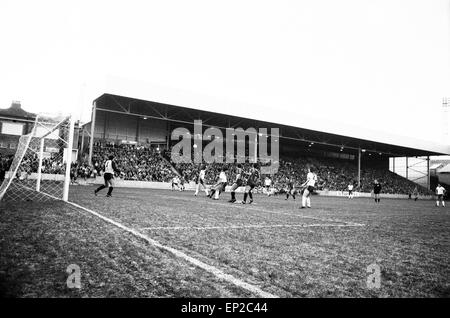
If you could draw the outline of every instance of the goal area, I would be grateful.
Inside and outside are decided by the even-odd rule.
[[[14,156],[9,159],[9,168],[5,174],[5,178],[0,187],[0,201],[4,202],[27,201],[39,202],[53,200],[68,200],[71,166],[73,155],[74,120],[70,116],[57,119],[43,116],[37,116],[29,133],[20,137]]]

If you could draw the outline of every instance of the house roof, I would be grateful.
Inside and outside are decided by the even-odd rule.
[[[34,119],[36,116],[36,114],[29,112],[25,111],[21,106],[20,102],[12,102],[11,106],[8,108],[4,109],[0,109],[0,116],[7,117],[12,117],[22,119]]]

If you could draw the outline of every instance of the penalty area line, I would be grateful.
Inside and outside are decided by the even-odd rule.
[[[240,209],[250,210],[252,211],[268,213],[280,215],[285,215],[298,217],[303,218],[310,219],[322,222],[328,222],[343,223],[348,226],[355,226],[364,227],[365,224],[348,221],[338,220],[334,219],[317,217],[296,213],[292,213],[280,212],[268,210],[261,208],[252,208],[250,204],[226,203],[218,202],[218,200],[214,200],[211,204],[229,207],[233,206]],[[186,197],[179,197],[167,195],[159,194],[154,195],[161,197],[174,199],[179,200],[188,201],[192,201]],[[204,201],[207,202],[209,201]]]
[[[148,227],[140,228],[140,230],[214,230],[218,229],[219,230],[236,229],[257,228],[255,229],[264,228],[289,228],[289,227],[293,228],[298,227],[302,228],[311,227],[352,227],[363,226],[358,224],[277,224],[273,225],[242,225],[220,226],[191,227],[176,226],[172,227]]]

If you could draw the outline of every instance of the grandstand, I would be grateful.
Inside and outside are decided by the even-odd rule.
[[[111,147],[118,154],[125,172],[124,179],[140,181],[167,181],[175,174],[182,172],[188,181],[195,180],[197,168],[194,164],[175,164],[170,162],[170,156],[173,145],[179,140],[171,140],[171,133],[175,128],[182,127],[194,132],[194,120],[202,120],[203,133],[207,128],[214,127],[219,128],[224,132],[226,128],[268,128],[275,127],[279,128],[279,141],[280,163],[279,173],[273,177],[281,182],[288,173],[300,183],[304,176],[305,163],[313,164],[319,168],[321,182],[319,190],[336,191],[343,191],[350,181],[356,184],[361,192],[369,192],[373,178],[380,178],[385,185],[385,193],[396,194],[409,194],[416,184],[395,173],[389,172],[390,159],[401,157],[422,157],[429,166],[429,156],[445,154],[449,152],[448,147],[395,136],[375,135],[373,140],[322,131],[263,120],[240,117],[234,114],[218,113],[205,110],[201,107],[185,107],[111,94],[103,94],[93,101],[91,122],[84,125],[81,131],[79,146],[84,162],[97,167],[103,162],[98,158],[100,154],[105,154],[105,147]],[[420,187],[422,194],[426,194],[430,187],[430,177],[428,173],[424,186]],[[135,163],[145,153],[151,157],[151,164],[142,161]],[[212,169],[208,178],[213,179],[218,168],[216,164],[216,169]],[[252,160],[247,148],[247,161]],[[162,168],[154,169],[155,165]]]

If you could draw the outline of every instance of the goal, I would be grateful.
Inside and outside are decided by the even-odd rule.
[[[10,161],[9,169],[5,174],[5,178],[0,187],[0,201],[31,201],[68,200],[72,159],[74,156],[73,151],[74,121],[72,117],[65,117],[57,119],[43,116],[37,116],[33,125],[26,135],[21,136],[18,143],[14,157]]]

